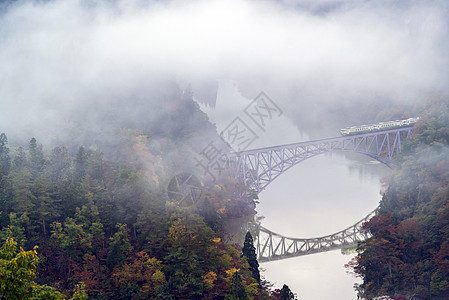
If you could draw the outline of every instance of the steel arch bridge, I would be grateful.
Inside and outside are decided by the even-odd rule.
[[[402,141],[412,134],[413,126],[408,126],[382,131],[377,131],[368,133],[309,141],[243,151],[229,154],[229,161],[235,172],[235,177],[243,184],[255,190],[258,195],[272,182],[282,174],[297,164],[307,159],[318,155],[335,151],[350,151],[366,155],[377,160],[391,168],[393,164],[393,157],[402,150]],[[361,230],[363,224],[376,214],[377,209],[357,223],[339,232],[318,238],[290,238],[273,232],[261,226],[256,228],[256,248],[260,262],[277,260],[338,249],[356,247],[358,242],[366,240],[369,235]]]
[[[233,168],[235,177],[245,185],[255,190],[258,194],[264,190],[267,186],[282,174],[297,164],[317,155],[337,151],[350,151],[363,154],[373,158],[390,167],[393,165],[393,157],[401,151],[403,140],[411,135],[412,131],[412,126],[394,129],[354,135],[329,138],[306,142],[302,142],[271,147],[242,151],[229,154],[228,157],[230,164]]]
[[[256,249],[259,262],[264,262],[277,260],[317,253],[339,249],[356,247],[358,243],[365,240],[370,237],[369,233],[365,232],[361,229],[363,224],[378,212],[376,209],[357,223],[345,229],[333,234],[316,238],[290,238],[273,232],[260,225],[256,230]]]

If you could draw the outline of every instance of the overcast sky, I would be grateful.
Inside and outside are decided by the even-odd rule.
[[[3,114],[0,125],[6,131],[11,131],[11,116],[15,121],[14,130],[24,126],[38,128],[40,118],[61,119],[62,111],[89,100],[99,90],[123,94],[144,87],[153,76],[169,76],[184,84],[205,79],[233,79],[251,91],[248,96],[253,98],[261,89],[274,95],[299,93],[279,100],[286,109],[298,109],[303,101],[354,99],[374,94],[389,98],[407,100],[423,93],[447,90],[448,71],[448,22],[446,1],[254,1],[240,0],[218,1],[109,1],[65,0],[61,1],[18,1],[8,5],[2,4],[0,18],[0,98]]]

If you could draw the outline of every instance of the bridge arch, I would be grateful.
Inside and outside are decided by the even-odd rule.
[[[247,186],[254,189],[258,194],[265,189],[268,185],[285,172],[294,166],[308,159],[318,155],[335,151],[349,151],[359,153],[370,157],[377,160],[391,168],[393,165],[393,157],[402,150],[402,141],[411,135],[412,131],[412,127],[403,127],[395,129],[355,135],[324,139],[250,150],[233,153],[229,155],[230,164],[235,167],[235,177]]]
[[[413,127],[409,126],[389,130],[317,140],[237,152],[230,155],[230,163],[234,166],[235,176],[245,185],[255,190],[259,195],[268,185],[285,172],[294,166],[310,158],[335,151],[349,151],[365,155],[377,160],[391,168],[394,164],[393,159],[395,155],[401,152],[403,140],[409,137],[412,133]],[[263,262],[327,251],[349,247],[356,247],[357,243],[369,237],[369,233],[362,231],[362,225],[377,213],[378,208],[355,224],[339,232],[318,238],[290,238],[271,231],[262,226],[256,227],[256,247],[259,261]]]
[[[352,248],[357,246],[359,242],[363,241],[370,237],[370,234],[362,229],[363,224],[372,217],[377,214],[379,207],[365,217],[353,225],[333,234],[315,238],[294,238],[286,237],[280,234],[271,231],[261,226],[255,228],[256,233],[255,244],[259,262],[264,262],[277,260],[317,253],[346,248]]]

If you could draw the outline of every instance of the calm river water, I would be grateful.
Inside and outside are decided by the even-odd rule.
[[[380,179],[389,170],[376,162],[357,154],[348,157],[340,153],[333,153],[312,158],[303,162],[292,168],[269,185],[259,196],[258,214],[264,217],[262,223],[264,227],[285,236],[301,238],[322,236],[337,232],[356,223],[377,207],[380,200]],[[302,300],[317,299],[357,299],[353,284],[361,281],[347,273],[344,266],[354,255],[341,255],[340,250],[317,254],[260,264],[264,277],[280,289],[285,282]],[[223,130],[236,116],[242,116],[243,110],[250,101],[239,94],[236,85],[231,82],[220,82],[216,108],[201,107],[209,116],[212,122],[216,123],[218,130]],[[298,129],[284,115],[270,120],[264,132],[257,132],[258,137],[249,148],[256,148],[309,140],[307,136],[299,133]]]

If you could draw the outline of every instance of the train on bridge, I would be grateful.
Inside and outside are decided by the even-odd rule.
[[[401,127],[407,127],[412,126],[419,120],[419,116],[415,118],[412,118],[401,120],[390,121],[367,125],[355,126],[345,128],[341,130],[341,134],[344,136],[356,134],[368,133],[369,132],[387,130],[396,128]]]

